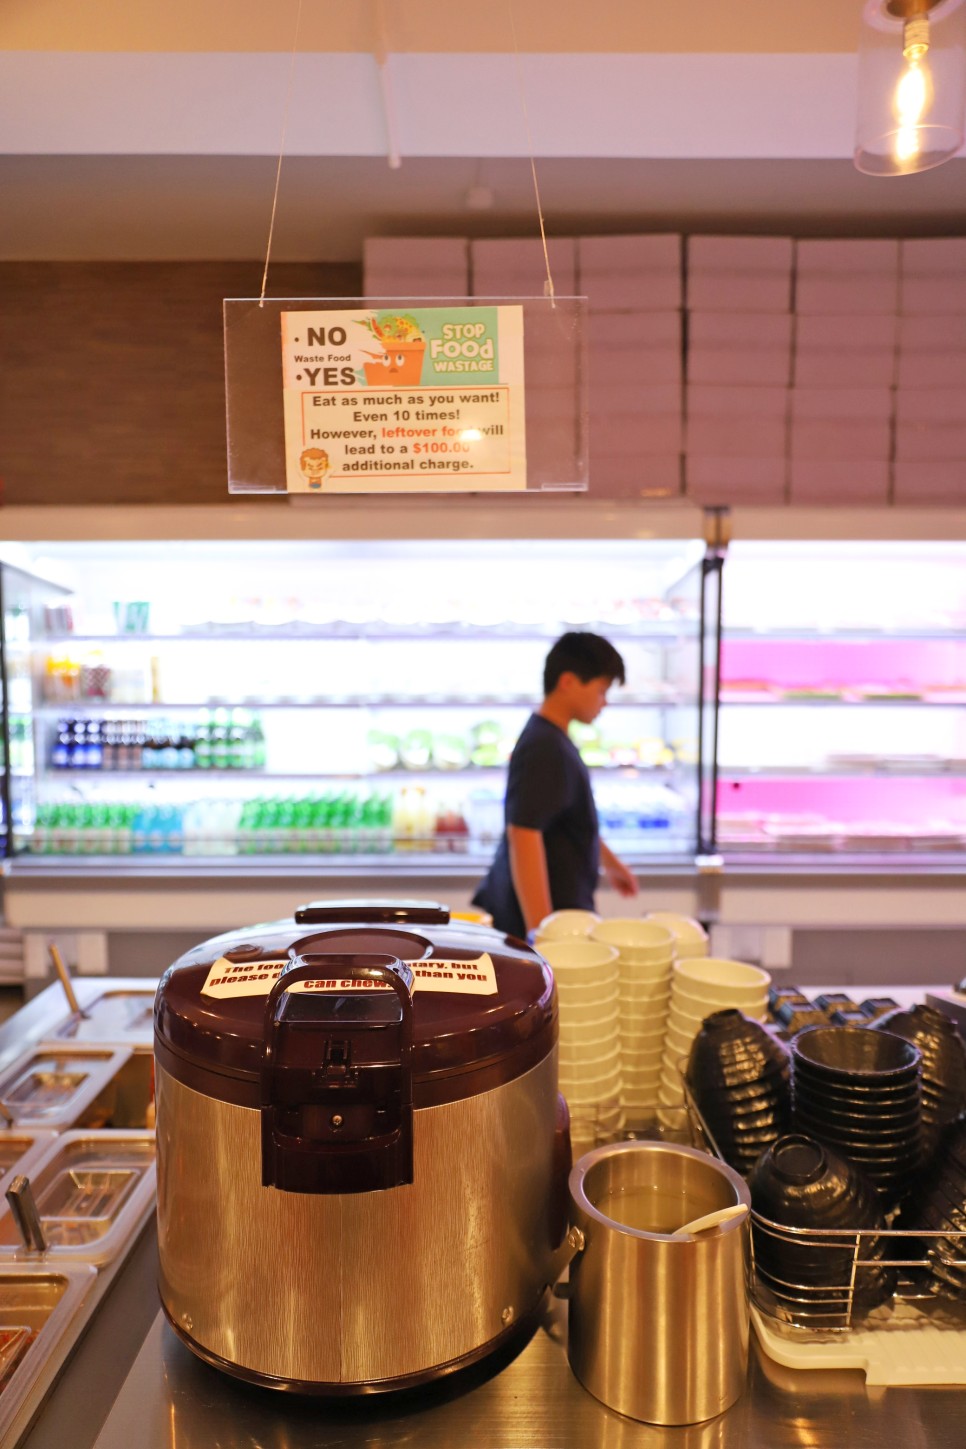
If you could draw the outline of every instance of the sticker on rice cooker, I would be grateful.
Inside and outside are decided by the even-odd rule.
[[[463,961],[434,959],[406,962],[413,973],[413,993],[426,991],[476,995],[495,995],[498,991],[494,965],[487,952],[477,958]],[[213,962],[200,994],[217,998],[267,995],[288,963],[277,959],[235,963],[223,957]],[[322,977],[317,980],[296,981],[290,988],[292,992],[368,993],[393,990],[388,983],[367,978]]]

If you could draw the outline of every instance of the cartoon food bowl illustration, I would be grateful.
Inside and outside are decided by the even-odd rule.
[[[386,312],[360,322],[380,345],[380,351],[364,350],[373,361],[362,364],[367,385],[371,387],[395,387],[403,385],[416,386],[420,384],[426,343],[418,324],[411,315]]]
[[[303,450],[300,455],[299,462],[300,471],[307,482],[310,490],[321,489],[325,475],[329,468],[330,462],[327,452],[323,449],[315,447],[311,447]]]

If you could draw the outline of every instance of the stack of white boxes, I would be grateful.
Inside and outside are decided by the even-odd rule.
[[[800,240],[796,245],[795,288],[796,338],[790,438],[790,502],[802,504],[886,504],[890,495],[898,293],[898,242],[891,240],[869,239],[829,240]]]
[[[363,291],[367,298],[403,299],[428,298],[463,298],[469,293],[469,242],[463,238],[368,238],[364,241],[363,262]]]
[[[901,504],[935,504],[962,505],[966,500],[966,239],[960,238],[907,240],[901,243],[899,344],[895,450],[895,502]]]
[[[573,310],[562,305],[556,313],[549,308],[524,319],[524,337],[528,489],[575,483],[575,460],[587,453],[587,420],[581,385],[580,339],[573,330]],[[546,295],[547,267],[540,238],[474,240],[469,244],[472,296],[491,299],[542,298]],[[555,296],[562,299],[576,295],[576,242],[570,238],[549,240],[548,253]]]
[[[590,441],[590,486],[595,496],[659,498],[678,497],[682,490],[682,316],[681,237],[674,234],[645,236],[611,236],[580,238],[577,243],[579,293],[588,297]]]
[[[786,500],[788,407],[791,359],[792,240],[778,237],[690,237],[687,242],[686,297],[687,315],[686,490],[690,498],[703,505],[726,505],[735,503],[780,504]]]

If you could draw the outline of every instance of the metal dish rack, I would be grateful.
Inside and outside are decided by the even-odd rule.
[[[966,1232],[898,1229],[818,1229],[785,1227],[752,1210],[750,1294],[754,1306],[768,1321],[768,1328],[783,1338],[829,1343],[858,1329],[900,1332],[928,1323],[947,1332],[966,1333]],[[829,1283],[818,1285],[771,1278],[771,1287],[755,1261],[755,1235],[763,1235],[787,1247],[812,1249],[834,1255],[836,1266]],[[685,1108],[698,1144],[726,1161],[685,1082]],[[959,1300],[943,1293],[932,1272],[933,1254],[963,1277],[964,1286]],[[895,1276],[896,1287],[883,1302],[866,1309],[863,1290],[870,1274]],[[947,1248],[955,1243],[958,1256],[951,1257]]]

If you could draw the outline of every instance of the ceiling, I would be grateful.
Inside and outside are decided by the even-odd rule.
[[[628,0],[511,0],[485,7],[459,0],[276,0],[166,0],[164,7],[144,0],[0,0],[0,260],[157,260],[264,257],[278,182],[271,256],[278,261],[358,260],[365,235],[507,235],[537,232],[532,155],[549,235],[619,231],[773,232],[800,235],[942,235],[966,232],[966,158],[917,176],[883,179],[861,176],[851,165],[861,0],[745,0],[733,10],[720,0],[633,4]]]

